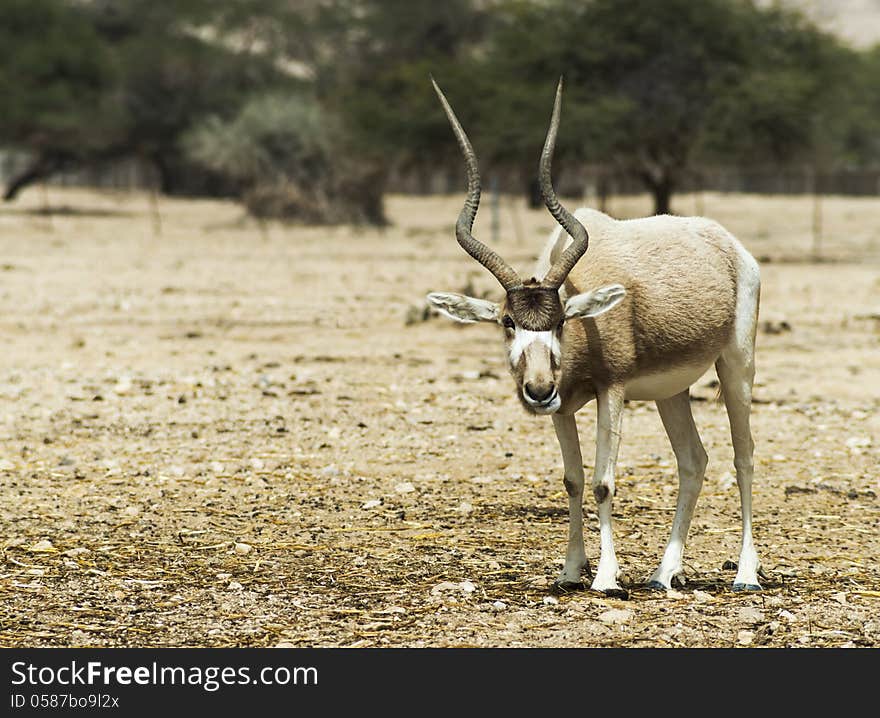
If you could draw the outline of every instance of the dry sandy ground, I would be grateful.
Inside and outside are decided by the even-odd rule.
[[[564,554],[567,520],[559,454],[549,419],[527,416],[514,397],[496,329],[420,318],[425,292],[466,287],[498,297],[496,283],[457,247],[452,232],[460,197],[390,198],[387,231],[269,226],[263,232],[227,202],[161,200],[161,232],[157,232],[146,196],[49,188],[50,218],[39,212],[47,198],[36,188],[0,210],[0,492],[0,646],[880,646],[880,413],[880,200],[829,198],[824,203],[823,263],[809,261],[811,200],[713,195],[677,198],[680,214],[698,206],[732,230],[762,260],[763,294],[753,426],[756,441],[755,540],[768,577],[763,594],[734,594],[724,562],[737,559],[740,521],[726,417],[706,374],[693,388],[695,416],[711,459],[686,555],[687,585],[663,595],[640,585],[657,565],[670,529],[677,488],[672,455],[653,404],[632,402],[626,410],[615,512],[615,536],[631,599],[611,599],[585,591],[554,595],[549,588]],[[525,271],[553,225],[550,216],[505,198],[501,205],[499,250]],[[590,405],[579,414],[586,466],[592,467],[594,411]],[[592,499],[587,498],[587,553],[595,566],[599,542]],[[631,217],[648,210],[644,198],[614,200],[610,212]],[[489,242],[492,211],[485,203],[475,233]]]

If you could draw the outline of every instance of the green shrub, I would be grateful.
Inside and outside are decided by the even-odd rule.
[[[311,224],[366,223],[381,224],[385,222],[382,204],[383,169],[374,163],[357,156],[339,122],[313,99],[302,95],[283,96],[274,94],[256,98],[246,103],[233,119],[225,121],[215,117],[209,118],[184,136],[184,151],[190,158],[211,170],[233,179],[239,187],[242,200],[250,213],[258,218],[291,220]]]

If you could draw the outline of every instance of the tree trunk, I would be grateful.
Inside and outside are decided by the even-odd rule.
[[[660,181],[652,184],[651,191],[654,201],[654,215],[669,214],[671,210],[671,198],[673,191],[673,184],[666,176]]]
[[[158,174],[158,180],[155,184],[160,194],[170,195],[174,193],[175,187],[175,173],[174,169],[162,152],[156,151],[148,155],[147,159],[152,163],[153,167]]]
[[[544,203],[539,180],[536,178],[530,178],[527,182],[526,196],[527,206],[531,209],[537,209],[543,207]]]
[[[675,170],[667,166],[656,164],[648,167],[642,167],[637,174],[650,192],[654,201],[654,215],[671,214],[671,199],[675,185]]]
[[[601,173],[598,179],[597,186],[597,190],[599,210],[604,213],[608,214],[609,198],[613,191],[612,184],[613,180],[604,173]]]
[[[8,183],[3,196],[4,201],[11,201],[15,199],[19,192],[27,186],[42,179],[46,179],[59,170],[63,164],[62,160],[58,158],[48,157],[38,157],[37,159],[20,172],[12,176]]]

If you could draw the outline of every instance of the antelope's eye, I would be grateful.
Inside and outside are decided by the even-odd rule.
[[[509,315],[505,315],[502,320],[502,325],[507,329],[513,330],[515,327],[515,323]]]

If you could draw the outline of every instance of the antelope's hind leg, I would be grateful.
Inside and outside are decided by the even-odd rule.
[[[737,314],[733,337],[716,362],[716,368],[729,420],[734,454],[734,463],[741,502],[742,520],[742,543],[737,572],[733,585],[735,591],[762,591],[758,579],[760,566],[752,536],[752,484],[754,468],[753,458],[754,446],[750,426],[750,418],[755,367],[755,344],[760,288],[760,282],[757,264],[752,260],[743,264],[737,298]]]
[[[563,458],[564,470],[564,484],[569,500],[569,524],[568,543],[563,571],[555,581],[554,586],[561,589],[584,588],[581,573],[584,568],[590,576],[590,566],[585,552],[583,533],[583,494],[585,478],[579,439],[576,422],[574,415],[552,414],[553,422]]]
[[[683,573],[682,564],[684,549],[695,505],[701,489],[707,463],[707,456],[694,422],[690,402],[689,391],[685,390],[675,396],[656,402],[664,426],[676,458],[679,478],[679,491],[677,505],[670,538],[660,564],[648,583],[649,588],[664,590],[671,588],[672,581]]]
[[[736,477],[740,495],[742,518],[742,541],[737,573],[732,588],[737,591],[762,591],[757,575],[760,567],[752,535],[752,485],[754,468],[753,459],[754,445],[750,429],[751,394],[754,368],[735,363],[723,356],[715,363],[720,381],[730,423]]]

